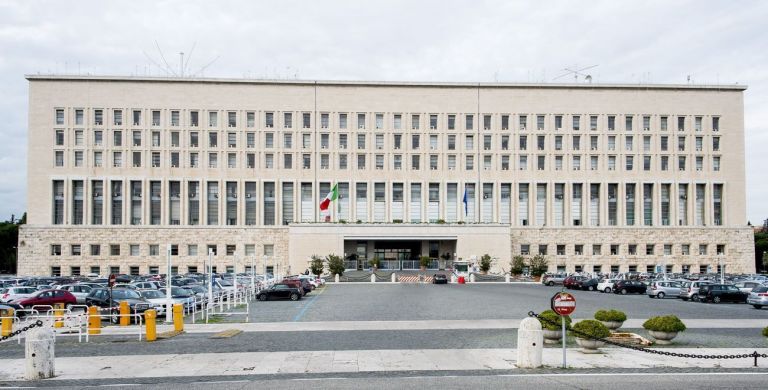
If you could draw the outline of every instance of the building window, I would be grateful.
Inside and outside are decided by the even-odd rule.
[[[228,244],[226,246],[226,256],[232,256],[235,254],[236,250],[236,245]]]
[[[530,255],[530,245],[528,244],[521,244],[520,247],[520,254],[525,256]]]
[[[583,249],[584,245],[582,244],[575,244],[574,247],[574,254],[579,256],[583,255]]]
[[[198,254],[198,246],[195,244],[189,244],[187,247],[187,252],[188,256],[197,256]]]
[[[272,244],[264,244],[263,251],[263,255],[268,256],[274,256],[274,245]]]
[[[140,254],[140,246],[137,244],[130,244],[129,247],[129,255],[132,256],[139,256]]]
[[[707,255],[708,248],[708,244],[700,244],[699,247],[699,255],[703,256]]]
[[[93,256],[100,256],[100,250],[101,246],[98,244],[91,244],[90,247],[90,255]]]
[[[119,256],[120,254],[120,245],[118,244],[110,244],[110,256]]]
[[[592,247],[592,255],[595,256],[600,256],[601,254],[602,245],[600,244],[593,244]]]
[[[646,255],[653,255],[654,253],[654,249],[655,245],[653,244],[646,244],[645,249],[646,247]]]
[[[638,255],[637,254],[637,244],[629,244],[628,247],[628,254],[634,256]]]

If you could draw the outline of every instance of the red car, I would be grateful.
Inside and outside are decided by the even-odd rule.
[[[55,304],[62,304],[66,307],[77,304],[77,298],[71,293],[69,291],[56,289],[58,290],[46,290],[36,293],[30,297],[18,299],[6,304],[16,309],[31,308],[36,305],[52,306]]]

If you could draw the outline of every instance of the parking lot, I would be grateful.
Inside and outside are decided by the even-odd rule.
[[[499,284],[481,283],[460,285],[400,284],[381,283],[377,284],[341,284],[327,285],[297,302],[285,301],[256,302],[252,307],[250,320],[254,322],[331,321],[461,320],[482,319],[523,319],[530,310],[538,312],[548,309],[551,296],[562,288],[531,284]],[[766,319],[768,324],[768,307],[758,311],[750,305],[729,303],[713,304],[686,302],[676,298],[652,299],[645,295],[622,295],[572,290],[567,290],[577,297],[577,308],[573,318],[591,318],[595,311],[602,308],[612,308],[624,311],[629,318],[644,318],[664,314],[674,314],[681,318],[698,319]]]

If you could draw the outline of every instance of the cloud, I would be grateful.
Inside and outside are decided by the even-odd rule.
[[[22,78],[25,73],[163,74],[142,52],[157,58],[155,40],[161,45],[170,64],[176,69],[179,51],[187,52],[196,41],[189,71],[197,71],[212,58],[221,57],[203,73],[210,77],[295,77],[310,79],[551,82],[564,67],[596,65],[592,73],[596,82],[629,82],[684,83],[689,74],[696,83],[750,84],[745,100],[748,218],[754,223],[768,217],[768,186],[763,167],[767,164],[765,124],[768,120],[768,45],[764,25],[768,17],[768,2],[760,1],[572,1],[294,1],[266,2],[242,1],[112,1],[50,2],[28,1],[0,3],[0,135],[0,169],[4,173],[0,183],[0,216],[24,212],[25,187],[27,82]]]

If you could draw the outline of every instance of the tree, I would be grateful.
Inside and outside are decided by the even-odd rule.
[[[7,273],[13,274],[16,273],[17,265],[17,256],[18,236],[19,226],[26,222],[26,212],[19,221],[12,216],[10,221],[2,222],[0,224],[0,274]]]
[[[342,276],[345,269],[344,261],[341,257],[334,254],[329,254],[326,258],[328,265],[329,270],[332,275],[337,275]]]
[[[547,272],[548,268],[548,263],[545,256],[540,254],[537,254],[531,258],[530,263],[530,271],[532,276],[538,277]]]
[[[510,263],[510,268],[511,266],[510,273],[513,275],[518,275],[522,274],[523,271],[526,266],[525,259],[523,256],[519,255],[513,257],[512,261]]]
[[[481,257],[480,264],[480,269],[483,273],[487,273],[490,269],[491,267],[492,259],[490,255],[486,253]]]
[[[320,256],[316,255],[312,255],[311,257],[310,270],[312,274],[317,276],[318,278],[322,274],[324,266],[323,264],[323,260]]]
[[[766,252],[768,252],[768,232],[755,232],[754,235],[755,257],[755,263],[756,269],[760,269],[761,265],[763,270],[768,269],[768,264],[766,264]]]

